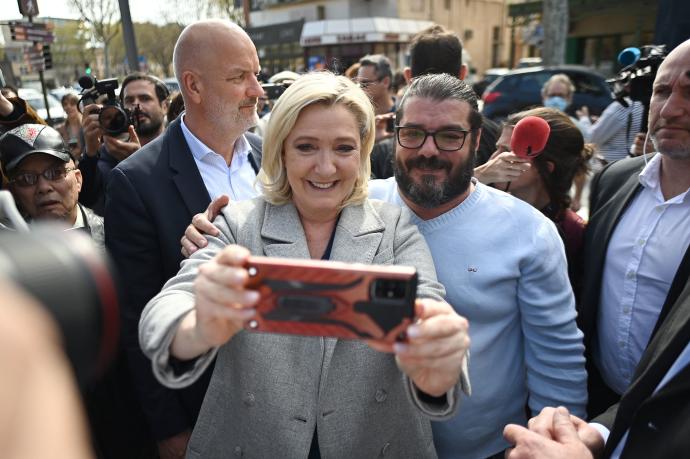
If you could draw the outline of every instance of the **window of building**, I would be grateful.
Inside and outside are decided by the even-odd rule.
[[[318,5],[317,8],[317,20],[325,20],[326,15],[325,12],[325,6],[321,5]]]

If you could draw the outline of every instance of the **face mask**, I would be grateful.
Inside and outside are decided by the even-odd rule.
[[[550,108],[554,108],[564,112],[568,104],[567,100],[562,97],[558,96],[553,97],[548,97],[544,102],[544,106]]]

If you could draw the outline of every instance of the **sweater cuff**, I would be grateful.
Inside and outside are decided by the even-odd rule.
[[[442,421],[454,417],[457,412],[460,402],[460,392],[463,392],[466,396],[471,396],[471,388],[468,376],[468,370],[469,350],[462,366],[458,383],[448,390],[445,395],[438,397],[433,397],[419,390],[408,376],[403,374],[404,382],[407,388],[407,393],[412,403],[427,417],[434,421]]]

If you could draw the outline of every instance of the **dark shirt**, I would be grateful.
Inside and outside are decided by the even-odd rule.
[[[79,202],[84,205],[90,208],[98,215],[103,216],[105,204],[105,193],[110,172],[118,163],[116,159],[108,153],[106,146],[102,145],[99,149],[97,155],[91,158],[84,153],[78,165],[78,167],[82,174],[82,188],[79,197]]]
[[[582,262],[584,238],[584,234],[586,225],[584,220],[577,214],[569,208],[559,212],[554,205],[550,204],[541,209],[542,213],[554,222],[560,235],[564,242],[570,282],[577,301],[581,289],[582,275]]]

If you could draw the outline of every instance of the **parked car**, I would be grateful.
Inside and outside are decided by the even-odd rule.
[[[24,88],[18,90],[18,96],[29,104],[35,110],[40,117],[47,121],[48,121],[47,112],[43,95],[42,93],[33,89],[22,89]],[[49,93],[47,98],[53,127],[62,123],[66,120],[66,115],[59,100]]]
[[[473,84],[473,88],[478,96],[481,97],[484,91],[490,84],[501,76],[504,75],[511,70],[507,68],[490,68],[485,71],[482,79]]]
[[[524,68],[531,67],[540,66],[543,64],[542,59],[541,57],[525,57],[519,59],[516,68]]]
[[[514,70],[500,77],[485,90],[482,97],[483,103],[482,113],[487,117],[495,121],[502,120],[511,114],[535,106],[542,105],[541,90],[544,83],[554,74],[565,73],[571,80],[575,87],[575,93],[572,102],[567,111],[572,116],[576,110],[583,106],[587,106],[591,114],[598,115],[614,100],[611,91],[603,76],[584,66],[566,65],[549,67],[533,67]]]

